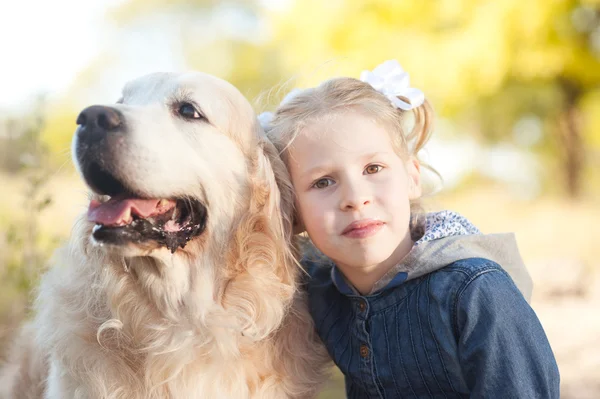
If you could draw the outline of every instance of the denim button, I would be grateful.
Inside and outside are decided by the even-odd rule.
[[[365,304],[364,300],[360,300],[359,303],[359,310],[362,312],[364,312],[366,308],[366,304]]]
[[[363,345],[360,346],[360,356],[364,358],[366,358],[369,354],[369,350],[368,346],[363,344]]]

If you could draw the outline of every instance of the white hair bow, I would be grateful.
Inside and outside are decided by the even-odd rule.
[[[258,120],[261,127],[266,131],[269,127],[274,116],[273,112],[266,111],[258,115]]]
[[[397,60],[388,60],[379,65],[372,71],[365,70],[361,73],[360,80],[369,84],[376,90],[386,96],[395,107],[407,111],[422,105],[425,99],[424,93],[418,89],[410,87],[409,74],[403,70]],[[407,98],[409,102],[404,101],[398,98],[398,95]]]

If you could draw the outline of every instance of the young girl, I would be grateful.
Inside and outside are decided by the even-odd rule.
[[[530,292],[530,283],[512,235],[483,235],[463,217],[447,211],[425,215],[419,212],[418,200],[421,196],[420,164],[416,156],[430,136],[433,111],[420,91],[409,87],[409,78],[396,61],[388,61],[371,72],[364,72],[361,79],[339,78],[326,81],[317,87],[296,92],[282,103],[266,126],[267,135],[279,149],[289,169],[296,194],[298,231],[304,230],[322,256],[304,256],[302,263],[311,276],[307,284],[311,310],[318,332],[335,362],[344,374],[347,398],[445,398],[468,397],[497,398],[559,398],[559,372],[551,349],[540,322],[526,300]],[[414,113],[414,127],[407,135],[402,117],[410,111]]]

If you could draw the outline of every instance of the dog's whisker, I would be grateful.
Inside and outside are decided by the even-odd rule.
[[[127,273],[129,273],[130,269],[124,257],[120,259],[122,260],[121,261],[123,268],[123,270]]]
[[[186,196],[185,200],[186,206],[189,214],[190,220],[193,220],[194,218],[194,209],[193,204],[190,198]]]
[[[66,155],[70,156],[71,154],[71,147],[69,146],[59,151],[58,155]]]
[[[70,163],[70,159],[68,157],[57,169],[51,176],[48,177],[51,178],[52,178],[59,174],[65,166],[66,165],[69,163]]]

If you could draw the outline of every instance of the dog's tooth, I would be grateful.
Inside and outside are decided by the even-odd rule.
[[[125,224],[131,223],[132,219],[133,219],[131,215],[131,208],[128,208],[123,215],[122,220],[123,220],[127,223]]]
[[[159,208],[167,206],[169,204],[169,200],[165,199],[161,199],[159,202],[157,207],[159,207]]]

